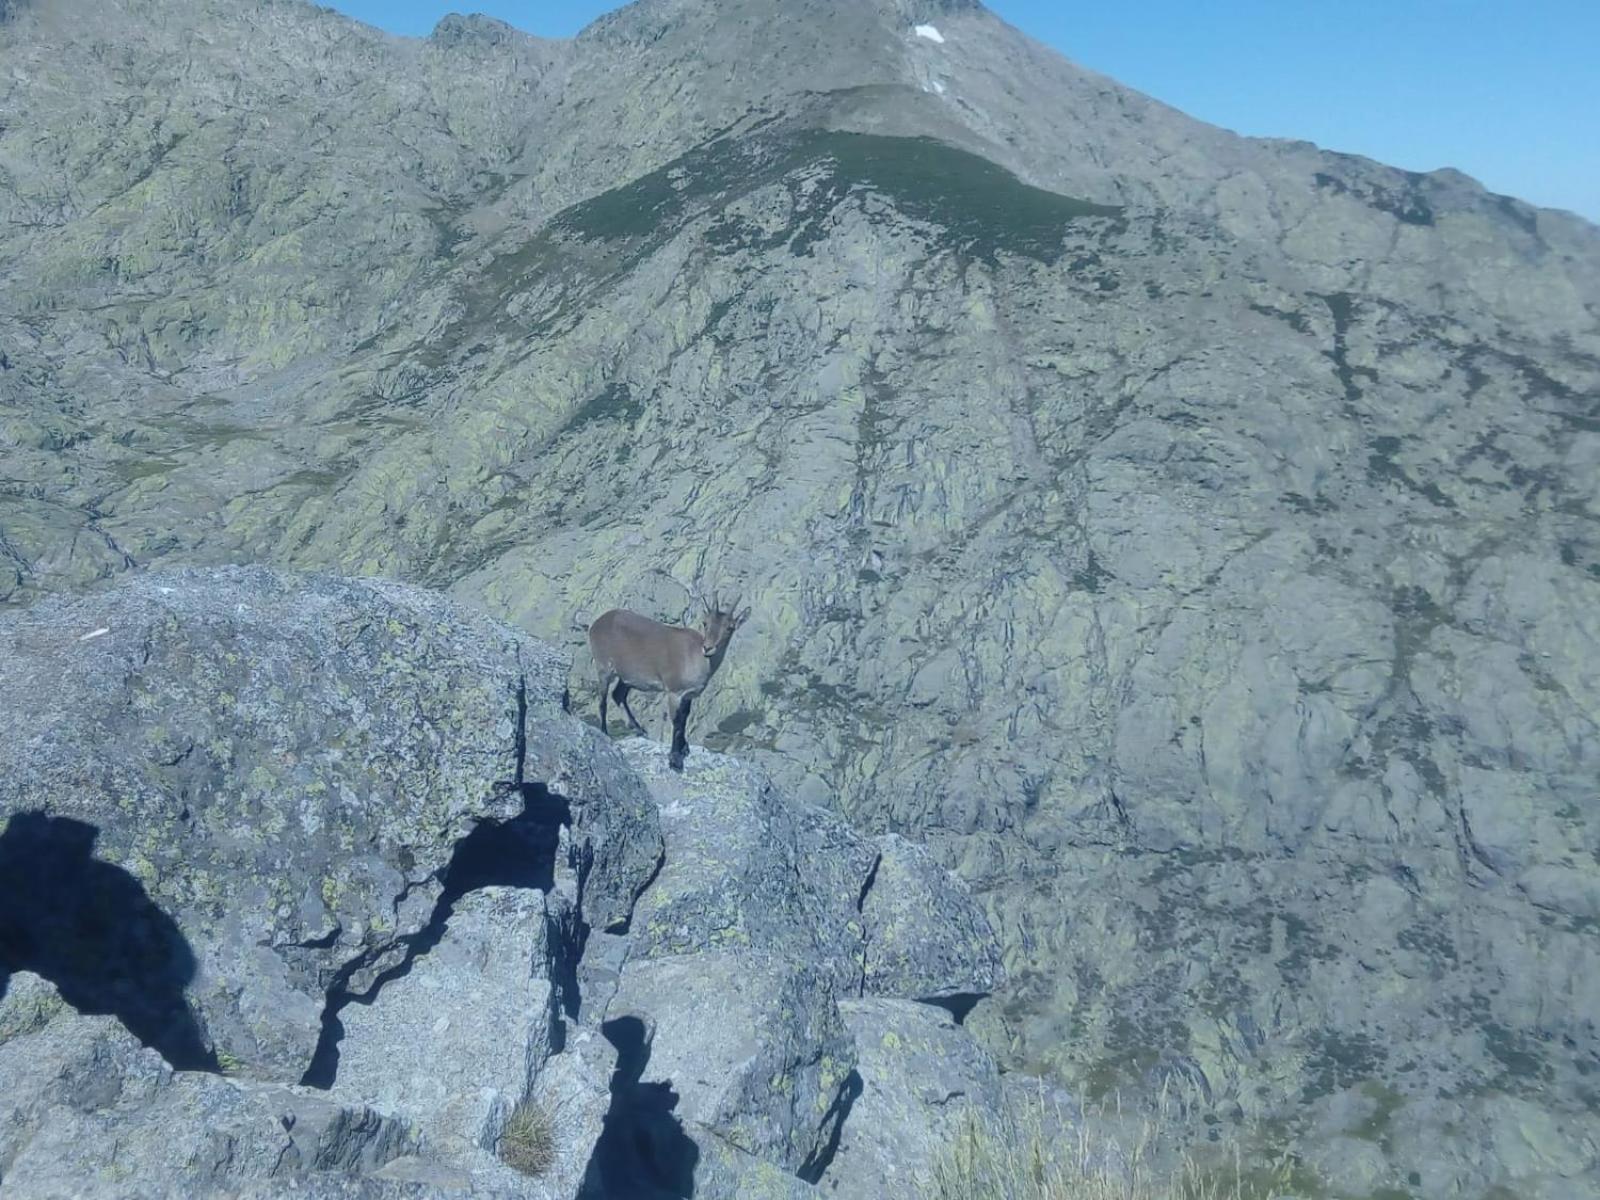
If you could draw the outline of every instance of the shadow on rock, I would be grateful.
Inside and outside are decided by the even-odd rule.
[[[601,1031],[619,1053],[610,1086],[612,1100],[580,1189],[581,1200],[638,1200],[674,1197],[692,1197],[699,1150],[673,1113],[680,1098],[668,1083],[641,1083],[650,1055],[645,1026],[638,1018],[626,1017],[604,1023]]]
[[[349,991],[348,982],[367,963],[364,957],[350,962],[336,975],[328,990],[318,1044],[300,1082],[304,1086],[330,1090],[337,1081],[340,1045],[346,1032],[340,1014],[351,1003],[371,1004],[385,985],[408,974],[415,960],[433,950],[443,938],[457,902],[468,893],[490,887],[526,888],[548,892],[553,888],[560,827],[571,823],[570,801],[539,784],[523,785],[524,812],[505,821],[483,820],[455,844],[450,861],[440,876],[443,886],[427,924],[413,934],[400,938],[406,949],[403,960],[378,976],[363,993]],[[576,995],[575,972],[562,967],[552,982]],[[580,942],[573,957],[582,952]]]
[[[807,1161],[797,1173],[800,1179],[816,1186],[835,1159],[840,1147],[845,1124],[855,1103],[864,1090],[864,1082],[859,1071],[852,1069],[846,1078],[844,1084],[824,1118],[824,1127],[831,1127],[828,1141],[820,1152]]]
[[[482,821],[455,846],[444,876],[445,892],[441,898],[453,901],[472,891],[491,886],[529,888],[547,892],[553,888],[560,827],[571,824],[571,805],[567,798],[539,784],[525,784],[521,789],[525,811],[505,821]]]
[[[183,994],[195,973],[197,960],[176,923],[156,906],[137,879],[122,868],[93,858],[98,827],[76,820],[29,812],[13,815],[0,836],[0,996],[12,971],[29,971],[53,983],[65,1001],[81,1013],[115,1015],[132,1034],[180,1070],[217,1070],[217,1063]]]

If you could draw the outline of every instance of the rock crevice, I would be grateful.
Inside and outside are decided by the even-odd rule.
[[[673,772],[664,746],[638,739],[613,744],[563,712],[562,665],[542,646],[427,593],[387,584],[219,568],[135,576],[107,592],[46,602],[0,623],[0,704],[10,706],[47,675],[56,681],[49,710],[0,751],[0,855],[11,865],[0,915],[0,1178],[8,1195],[120,1195],[100,1181],[115,1176],[155,1195],[196,1187],[243,1193],[292,1180],[298,1195],[398,1196],[445,1186],[466,1196],[604,1199],[814,1194],[841,1172],[864,1178],[883,1167],[882,1196],[906,1195],[904,1164],[851,1159],[856,1106],[887,1079],[866,1064],[846,1007],[867,994],[944,1002],[989,991],[1002,978],[993,936],[968,891],[905,839],[862,837],[825,809],[786,799],[758,769],[700,749]],[[35,887],[41,872],[80,885],[77,907]],[[542,1128],[547,1151],[506,1148]],[[926,1120],[955,1101],[929,1092]]]

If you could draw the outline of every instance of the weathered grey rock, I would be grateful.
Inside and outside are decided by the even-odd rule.
[[[757,949],[828,969],[838,995],[858,994],[862,984],[864,929],[859,903],[877,855],[871,845],[827,813],[796,804],[780,795],[764,772],[736,759],[695,749],[681,773],[670,769],[662,744],[634,737],[619,744],[622,755],[648,786],[658,808],[667,855],[660,875],[639,904],[629,952],[635,959],[684,954],[709,949]]]
[[[836,1125],[843,1117],[856,1061],[854,1045],[839,1015],[828,972],[810,964],[792,962],[761,952],[719,950],[629,963],[608,1014],[609,1022],[637,1018],[647,1029],[646,1060],[638,1077],[645,1086],[663,1085],[680,1097],[672,1111],[679,1122],[702,1124],[735,1147],[796,1173],[821,1162]]]
[[[975,999],[993,992],[1005,979],[999,948],[988,921],[964,883],[944,869],[922,848],[892,833],[878,839],[880,855],[860,910],[866,931],[864,990],[867,995],[927,999]]]
[[[0,1078],[6,1085],[0,1092],[0,1182],[9,1183],[17,1157],[24,1152],[51,1110],[92,1111],[115,1104],[126,1093],[133,1101],[153,1095],[170,1073],[157,1054],[145,1050],[111,1018],[79,1018],[50,983],[27,971],[12,975],[0,996]]]
[[[714,1131],[691,1123],[686,1131],[695,1143],[698,1150],[693,1180],[695,1200],[807,1200],[816,1196],[818,1190],[791,1172],[769,1161],[750,1154],[729,1143]]]
[[[556,1195],[537,1181],[522,1179],[490,1162],[475,1169],[414,1158],[395,1159],[371,1176],[353,1176],[323,1173],[277,1181],[247,1183],[229,1193],[230,1200],[276,1200],[280,1197],[293,1197],[297,1200],[523,1200],[556,1200]]]
[[[606,738],[560,714],[534,714],[528,722],[526,776],[559,796],[570,808],[571,832],[566,844],[569,862],[577,877],[577,901],[583,920],[595,930],[606,931],[625,927],[631,919],[634,902],[662,860],[663,844],[655,806],[647,791],[627,763],[608,746]]]
[[[37,975],[23,970],[0,981],[0,1047],[17,1037],[37,1032],[58,1015],[71,1009],[62,999],[57,988]]]
[[[664,744],[629,738],[619,747],[658,803],[667,853],[660,873],[640,900],[629,937],[595,947],[602,961],[589,969],[608,1024],[635,1016],[649,1029],[643,1084],[669,1086],[681,1098],[669,1120],[648,1111],[640,1120],[662,1159],[696,1164],[680,1168],[694,1180],[695,1194],[792,1194],[826,1165],[840,1122],[861,1086],[832,1007],[832,995],[857,996],[863,986],[942,998],[980,994],[995,981],[997,952],[983,916],[962,886],[903,838],[865,839],[824,810],[785,799],[762,772],[729,757],[694,749],[681,772],[669,769]],[[924,1020],[948,1031],[948,1045],[985,1062],[988,1057],[943,1013],[930,1010]],[[671,1188],[673,1181],[639,1172],[604,1180],[618,1194],[646,1185]],[[881,926],[884,949],[876,975],[865,972],[874,929]]]
[[[921,951],[941,978],[963,955],[971,921],[950,920],[951,896],[969,900],[926,856],[892,838],[883,852],[826,812],[784,800],[759,770],[698,750],[682,774],[666,769],[663,747],[637,740],[617,750],[529,692],[541,675],[496,669],[528,660],[517,635],[467,613],[459,661],[430,646],[438,674],[504,682],[504,719],[454,751],[508,776],[481,780],[486,805],[471,835],[444,839],[448,862],[408,882],[434,899],[414,934],[393,930],[396,967],[354,957],[339,976],[359,998],[341,998],[331,1093],[174,1069],[111,1017],[81,1017],[83,946],[48,942],[120,916],[137,937],[205,941],[214,926],[184,920],[212,845],[190,832],[191,875],[171,863],[148,884],[52,834],[55,812],[17,814],[5,831],[13,864],[6,953],[38,960],[67,981],[67,997],[10,959],[0,1008],[0,1074],[11,1108],[0,1144],[5,1181],[22,1195],[97,1194],[99,1177],[130,1179],[155,1196],[208,1187],[313,1196],[498,1195],[547,1200],[592,1192],[629,1197],[669,1160],[706,1195],[803,1195],[826,1166],[860,1086],[854,1042],[834,999],[863,987],[863,897],[887,883],[886,915],[915,901],[927,910],[913,937],[885,917],[885,937],[905,962]],[[261,820],[293,801],[300,825],[277,827],[279,885],[291,892],[312,841],[299,841],[310,811],[318,834],[366,813],[345,786],[332,806],[305,808],[318,780],[297,788],[254,764],[292,757],[279,747],[333,736],[310,700],[376,686],[318,640],[355,624],[443,640],[458,631],[440,598],[397,586],[232,570],[148,576],[91,598],[108,632],[62,647],[84,618],[73,603],[46,603],[11,621],[6,681],[37,680],[46,663],[64,663],[64,698],[105,677],[132,691],[113,642],[108,665],[76,661],[106,639],[140,634],[132,677],[167,671],[188,701],[154,731],[113,704],[98,733],[27,727],[40,769],[73,745],[139,784],[147,821],[175,796],[206,832],[212,795],[233,777],[221,767],[174,783],[143,759],[110,762],[113,752],[174,736],[167,722],[206,747],[227,738],[229,768],[251,771]],[[524,1178],[494,1157],[507,1116],[523,1100],[551,1114],[557,1131],[555,1160],[538,1178]],[[186,979],[113,973],[105,991],[122,1022],[152,1040],[140,986],[186,1011]],[[29,871],[43,884],[88,879],[57,914],[22,897]],[[620,1183],[604,1174],[608,1154],[635,1154],[643,1136],[662,1151]],[[415,674],[402,645],[357,661],[404,680]],[[288,688],[297,656],[313,656],[320,670],[311,697]],[[97,814],[115,848],[127,818],[104,800]],[[225,897],[251,866],[236,855],[218,867]],[[227,976],[237,992],[255,987],[258,955]],[[270,752],[249,738],[256,728],[281,731]],[[344,928],[329,932],[301,950],[339,947]],[[245,717],[224,732],[221,694]],[[333,846],[360,861],[351,831]],[[405,733],[368,715],[378,737]],[[475,695],[464,688],[447,699],[465,710]],[[415,791],[410,774],[394,775],[396,792]]]
[[[576,974],[577,990],[581,999],[580,1018],[593,1025],[603,1016],[620,983],[621,972],[630,950],[631,938],[625,935],[590,932]]]
[[[288,577],[254,568],[142,575],[106,592],[46,602],[0,623],[0,708],[12,715],[11,735],[0,749],[0,839],[6,859],[0,910],[24,948],[21,962],[55,978],[72,1002],[108,1005],[173,1056],[199,1059],[208,1047],[265,1075],[298,1080],[317,1041],[324,989],[340,964],[360,962],[356,986],[398,959],[401,938],[425,925],[455,844],[479,821],[515,814],[521,708],[558,708],[563,665],[552,651],[432,594],[390,583]]]
[[[0,623],[0,708],[16,715],[1,753],[0,914],[23,965],[50,975],[73,1003],[114,1012],[181,1066],[200,1065],[214,1050],[227,1066],[297,1082],[317,1045],[325,990],[337,975],[356,994],[404,957],[407,938],[427,925],[458,842],[479,823],[519,817],[529,737],[553,784],[570,787],[572,833],[597,921],[620,921],[660,854],[653,813],[618,761],[561,712],[566,663],[550,649],[438,595],[395,583],[281,575],[261,568],[144,574],[92,595],[48,601]]]
[[[754,759],[793,795],[830,798],[861,827],[920,837],[971,883],[1006,946],[1012,979],[982,1028],[1015,1062],[1128,1091],[1199,1070],[1217,1103],[1290,1118],[1306,1098],[1373,1080],[1421,1096],[1470,1090],[1528,1099],[1600,1136],[1583,1070],[1600,1052],[1600,954],[1592,934],[1600,432],[1600,234],[1582,219],[1491,194],[1455,171],[1406,172],[1295,141],[1243,139],[1194,121],[1034,45],[977,4],[796,0],[650,0],[557,44],[464,18],[425,40],[390,39],[317,8],[183,0],[11,4],[0,30],[0,229],[0,602],[16,603],[162,558],[277,561],[445,584],[555,641],[613,602],[676,619],[683,597],[664,577],[739,579],[757,613],[693,715],[692,738]],[[1422,1177],[1448,1179],[1465,1152],[1440,1127]]]
[[[339,1047],[337,1088],[402,1117],[426,1137],[434,1154],[460,1153],[466,1146],[492,1150],[510,1111],[532,1091],[534,1079],[553,1051],[552,1036],[559,1018],[550,972],[544,895],[538,891],[492,887],[468,893],[456,902],[438,944],[415,958],[404,976],[387,981],[370,1004],[348,1003],[339,1014],[345,1033]]]
[[[615,1048],[594,1029],[568,1025],[561,1052],[546,1060],[539,1071],[529,1098],[554,1119],[556,1159],[538,1180],[556,1196],[575,1197],[579,1194],[613,1101],[610,1087],[617,1059]]]
[[[800,875],[809,891],[815,895],[822,918],[819,940],[825,956],[835,960],[848,957],[852,968],[840,981],[858,992],[864,979],[866,932],[861,910],[881,853],[873,841],[850,826],[836,812],[793,794],[789,802],[796,828],[796,853],[801,866]]]
[[[373,1184],[376,1195],[459,1196],[466,1200],[570,1200],[577,1195],[571,1182],[546,1174],[531,1176],[519,1172],[492,1154],[481,1150],[473,1150],[445,1158],[404,1157],[392,1160],[368,1175],[359,1177],[359,1182]]]
[[[1386,1104],[1361,1133],[1387,1151],[1390,1186],[1412,1186],[1430,1193],[1489,1194],[1506,1178],[1513,1180],[1512,1194],[1546,1200],[1562,1197],[1591,1200],[1600,1195],[1600,1152],[1582,1115],[1554,1113],[1536,1098],[1493,1096],[1444,1099],[1432,1097]],[[1415,1170],[1421,1182],[1400,1179]],[[1412,1164],[1404,1171],[1397,1171],[1393,1164]]]
[[[173,1196],[232,1193],[237,1186],[270,1179],[286,1190],[290,1181],[309,1173],[367,1173],[414,1149],[417,1139],[405,1123],[307,1089],[235,1080],[198,1072],[175,1072],[153,1051],[143,1047],[112,1018],[79,1016],[51,997],[51,987],[27,972],[13,977],[22,995],[0,1000],[6,1029],[18,1031],[0,1041],[0,1185],[19,1200],[67,1197]],[[24,1024],[14,1018],[24,1009],[34,1015]]]
[[[946,1012],[929,1005],[904,1000],[865,999],[842,1002],[840,1011],[856,1043],[861,1088],[845,1124],[838,1152],[819,1189],[826,1195],[857,1200],[917,1200],[933,1163],[949,1146],[967,1121],[1000,1127],[1006,1116],[1004,1089],[996,1063]]]

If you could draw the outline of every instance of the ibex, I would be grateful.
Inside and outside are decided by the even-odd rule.
[[[600,685],[600,726],[608,736],[607,693],[621,705],[634,731],[647,734],[627,704],[630,691],[665,692],[673,727],[669,764],[673,770],[681,771],[688,748],[686,726],[692,700],[703,691],[722,661],[733,634],[747,619],[751,610],[738,611],[738,600],[724,610],[714,594],[709,602],[702,602],[705,610],[700,629],[669,626],[628,610],[614,609],[599,616],[588,628],[588,638]]]

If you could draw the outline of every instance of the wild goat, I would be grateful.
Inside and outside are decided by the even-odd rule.
[[[692,699],[703,691],[722,661],[733,634],[747,619],[751,610],[738,611],[738,600],[723,610],[714,593],[709,603],[703,602],[704,615],[699,629],[666,625],[628,610],[616,609],[605,612],[588,627],[588,638],[600,685],[600,726],[608,736],[607,693],[622,707],[634,731],[647,734],[627,704],[630,691],[664,692],[673,727],[669,766],[681,772],[688,748],[686,727]]]

